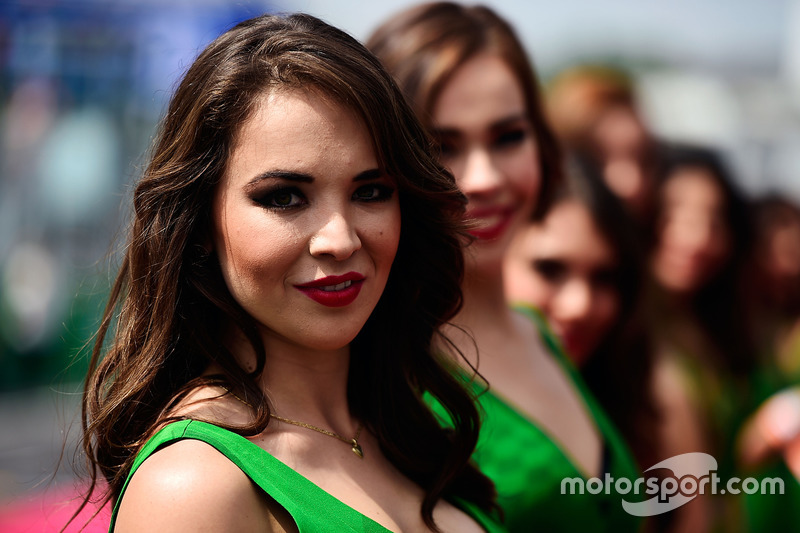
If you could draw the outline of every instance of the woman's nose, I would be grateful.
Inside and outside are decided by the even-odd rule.
[[[362,244],[354,225],[345,212],[333,212],[328,215],[311,239],[309,245],[309,252],[316,257],[328,256],[338,261],[346,260],[355,252],[360,249]]]
[[[558,298],[557,312],[559,320],[564,321],[578,321],[587,317],[591,311],[593,294],[590,284],[583,280],[573,280],[566,283],[562,288],[561,293]]]
[[[459,188],[467,195],[490,195],[499,189],[503,179],[502,174],[495,164],[489,152],[483,148],[473,148],[466,155],[462,169],[461,176],[456,176]]]

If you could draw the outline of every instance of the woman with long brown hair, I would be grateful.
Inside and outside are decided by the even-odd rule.
[[[703,146],[675,145],[663,151],[654,194],[654,212],[650,230],[649,270],[652,279],[648,304],[648,318],[656,349],[655,380],[662,390],[656,392],[663,418],[661,438],[672,453],[707,452],[718,460],[720,478],[727,479],[739,474],[734,461],[735,436],[747,413],[754,408],[752,380],[756,359],[749,304],[745,296],[745,268],[752,240],[752,230],[747,199],[736,185],[723,157],[715,150]],[[709,528],[736,529],[743,520],[736,496],[729,494],[697,497],[694,505],[706,500],[703,520]]]
[[[453,320],[454,327],[444,328],[459,352],[475,365],[490,386],[472,381],[485,417],[475,458],[478,465],[495,483],[508,528],[514,531],[565,531],[588,530],[629,531],[636,528],[639,520],[623,512],[616,494],[563,494],[563,481],[567,478],[587,479],[596,476],[637,477],[630,453],[571,365],[539,313],[531,309],[514,310],[507,306],[504,294],[502,268],[504,255],[514,234],[532,215],[542,214],[561,165],[559,149],[543,115],[535,73],[511,26],[487,7],[468,7],[453,3],[433,3],[413,7],[395,15],[376,30],[366,44],[389,68],[440,146],[440,159],[454,174],[459,187],[469,200],[467,211],[473,241],[466,249],[467,261],[464,284],[464,307]],[[462,366],[453,372],[471,374],[471,370]]]
[[[119,531],[344,531],[465,531],[494,530],[492,484],[468,462],[478,436],[478,414],[468,394],[430,352],[435,333],[460,308],[464,201],[449,173],[430,155],[431,142],[390,77],[368,50],[344,33],[308,15],[262,16],[239,24],[210,44],[190,67],[172,99],[148,165],[134,192],[131,235],[94,349],[84,400],[85,447],[95,488],[102,474],[115,507],[112,529]],[[445,431],[422,401],[423,394],[435,397],[452,415],[454,426]]]

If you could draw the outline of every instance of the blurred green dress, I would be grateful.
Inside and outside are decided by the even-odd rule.
[[[546,531],[551,532],[631,532],[640,530],[641,519],[626,513],[621,506],[622,497],[612,488],[593,495],[588,492],[569,494],[569,484],[562,495],[562,481],[571,477],[588,481],[571,459],[543,428],[483,385],[473,381],[472,386],[483,414],[480,438],[473,457],[480,469],[494,481],[498,494],[498,501],[504,513],[506,527],[512,532]],[[632,455],[605,413],[591,394],[538,311],[523,306],[519,311],[530,317],[537,326],[546,347],[568,375],[593,419],[604,443],[603,480],[607,473],[614,480],[626,478],[632,482],[640,476]],[[431,399],[431,404],[443,421],[449,419],[441,405]],[[643,501],[647,496],[629,494],[623,497],[629,501]]]
[[[756,471],[742,473],[742,478],[746,475],[758,479],[761,490],[755,493],[742,495],[746,528],[747,532],[778,531],[800,531],[800,483],[781,458],[777,457],[758,468]],[[752,379],[752,387],[756,405],[760,405],[771,396],[787,388],[800,386],[800,329],[796,329],[788,338],[780,354],[777,347],[769,346],[776,353],[764,358]],[[774,480],[779,480],[783,485],[784,494],[770,494],[770,488]]]

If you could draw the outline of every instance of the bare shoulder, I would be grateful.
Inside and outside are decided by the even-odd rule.
[[[132,531],[169,531],[174,532],[219,531],[272,532],[268,499],[237,466],[208,444],[195,440],[182,440],[165,447],[146,459],[131,479],[120,505],[115,531],[121,533]]]

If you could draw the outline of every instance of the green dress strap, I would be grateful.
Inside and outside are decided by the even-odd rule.
[[[117,512],[126,488],[135,472],[148,457],[165,446],[184,439],[195,439],[211,445],[240,468],[246,475],[290,514],[301,533],[309,532],[330,533],[344,532],[387,533],[388,529],[342,502],[258,446],[240,435],[212,424],[194,420],[184,420],[167,425],[154,435],[138,453],[128,477],[114,508],[109,531],[113,532]],[[490,533],[498,531],[488,517],[472,505],[462,505],[458,504]]]
[[[586,384],[578,369],[568,357],[560,341],[553,332],[542,312],[532,306],[518,305],[514,309],[528,316],[534,322],[548,350],[565,371],[576,388],[585,404],[588,408],[605,442],[607,448],[619,451],[617,460],[622,463],[621,468],[629,473],[639,473],[639,469],[628,446],[604,409]]]

